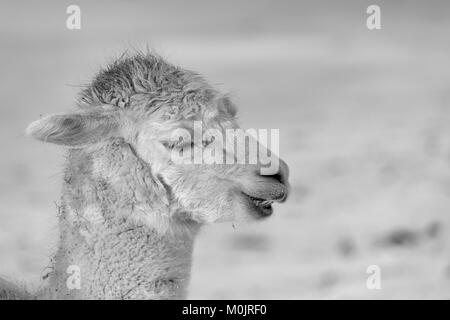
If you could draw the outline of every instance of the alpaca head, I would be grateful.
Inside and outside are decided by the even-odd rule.
[[[195,73],[173,66],[155,55],[139,55],[122,58],[106,69],[101,71],[89,87],[82,92],[76,111],[48,116],[34,122],[28,127],[28,133],[37,139],[73,148],[87,149],[106,144],[115,139],[120,139],[129,147],[135,157],[148,168],[155,188],[159,188],[160,199],[168,209],[172,218],[177,217],[199,223],[234,220],[249,217],[266,217],[272,213],[272,201],[285,201],[288,191],[288,169],[286,164],[272,154],[270,168],[262,164],[261,154],[268,151],[250,138],[233,142],[231,147],[226,135],[231,132],[237,133],[236,109],[230,99],[217,91]]]

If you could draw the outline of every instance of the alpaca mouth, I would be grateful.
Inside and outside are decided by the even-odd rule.
[[[257,216],[265,217],[270,216],[273,212],[272,204],[275,201],[263,199],[255,197],[245,194],[249,199],[251,204],[252,204],[254,211],[259,215]]]

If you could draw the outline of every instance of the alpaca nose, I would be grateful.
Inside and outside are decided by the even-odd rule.
[[[288,165],[281,159],[279,159],[279,163],[277,172],[272,174],[267,174],[261,173],[262,176],[270,177],[287,186],[288,185],[289,169]]]

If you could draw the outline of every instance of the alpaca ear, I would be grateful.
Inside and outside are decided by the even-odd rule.
[[[116,112],[101,110],[94,110],[92,111],[82,111],[73,113],[59,114],[55,114],[44,117],[31,123],[26,130],[27,135],[39,140],[65,146],[74,147],[82,146],[96,143],[102,140],[119,134],[119,118]]]

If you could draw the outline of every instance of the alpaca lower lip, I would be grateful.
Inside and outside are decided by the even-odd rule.
[[[245,194],[248,198],[252,204],[254,208],[254,211],[260,216],[268,216],[272,214],[273,210],[272,205],[273,201],[259,198],[253,197],[249,195]]]
[[[258,212],[260,215],[265,217],[269,216],[273,213],[273,209],[271,205],[267,206],[257,206]]]

